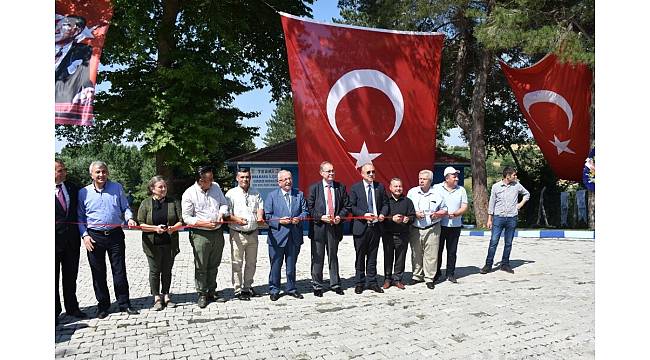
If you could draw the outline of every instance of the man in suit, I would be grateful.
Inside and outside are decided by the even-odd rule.
[[[320,173],[322,180],[311,185],[309,189],[309,196],[307,200],[308,209],[314,220],[309,224],[309,237],[311,241],[311,267],[313,291],[316,297],[322,297],[323,291],[323,270],[325,253],[327,250],[330,281],[330,288],[340,295],[345,294],[340,285],[338,257],[338,245],[343,236],[343,225],[340,220],[349,213],[349,199],[344,185],[334,180],[334,167],[330,162],[325,161],[320,164]]]
[[[308,215],[307,206],[302,192],[292,188],[292,173],[282,169],[278,174],[278,181],[279,189],[275,190],[268,194],[264,202],[265,218],[269,226],[269,232],[267,238],[271,267],[269,278],[270,299],[276,302],[280,296],[280,285],[282,262],[286,261],[286,274],[287,280],[285,292],[295,298],[302,300],[303,296],[297,291],[295,284],[296,278],[296,260],[303,242],[302,227],[299,222]]]
[[[377,284],[377,254],[382,230],[382,222],[388,213],[388,200],[383,185],[374,181],[376,173],[375,168],[370,162],[361,167],[361,175],[363,180],[352,185],[350,195],[350,203],[353,216],[358,217],[364,217],[364,219],[353,219],[353,236],[356,255],[355,266],[356,271],[355,280],[355,293],[362,294],[367,279],[367,287],[375,292],[383,293],[383,289]]]
[[[59,277],[62,272],[63,298],[67,314],[79,318],[86,318],[87,314],[80,310],[76,294],[76,281],[78,272],[81,244],[77,223],[77,200],[79,188],[66,180],[67,170],[62,160],[55,158],[55,256],[56,268],[55,277],[56,281],[55,288],[55,322],[58,323],[58,316],[62,310],[59,294]]]

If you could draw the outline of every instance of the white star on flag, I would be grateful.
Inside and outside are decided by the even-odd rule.
[[[362,167],[364,164],[368,163],[372,163],[372,160],[380,156],[383,153],[369,153],[365,142],[364,142],[361,149],[359,153],[355,153],[349,152],[349,154],[357,160],[356,163],[355,167],[358,168]]]
[[[551,143],[555,146],[557,150],[557,154],[559,155],[564,152],[569,152],[567,153],[575,154],[575,152],[571,149],[568,146],[571,140],[561,141],[558,139],[556,135],[554,135],[554,141],[548,141]]]

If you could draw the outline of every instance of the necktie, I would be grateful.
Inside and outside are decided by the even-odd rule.
[[[67,212],[67,207],[65,198],[63,193],[62,184],[57,184],[59,185],[56,185],[58,191],[57,192],[57,196],[56,196],[63,209],[63,210]]]
[[[291,208],[290,199],[289,193],[285,193],[284,198],[285,196],[285,200],[287,204],[287,206],[290,212],[291,212]]]
[[[368,212],[370,213],[374,213],[374,206],[372,198],[372,185],[368,185],[368,190],[367,194],[368,200]]]
[[[327,185],[327,195],[328,193],[327,199],[328,215],[329,215],[333,217],[334,215],[334,208],[332,191],[332,187],[331,185]]]

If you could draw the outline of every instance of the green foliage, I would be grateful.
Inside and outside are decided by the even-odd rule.
[[[68,170],[68,180],[84,187],[92,182],[89,172],[89,165],[94,161],[100,160],[106,162],[109,168],[109,178],[122,184],[126,192],[132,191],[137,204],[146,197],[147,191],[146,185],[150,178],[155,175],[154,162],[152,158],[147,156],[135,146],[108,144],[98,145],[88,144],[80,146],[67,146],[62,149],[58,157],[63,160]]]
[[[97,94],[95,105],[96,113],[96,125],[92,128],[57,126],[57,136],[75,145],[86,144],[118,143],[123,140],[143,142],[142,151],[148,155],[156,155],[158,171],[165,167],[189,172],[195,165],[207,163],[219,166],[229,157],[254,149],[252,138],[257,135],[257,128],[245,126],[245,121],[258,114],[254,112],[243,112],[232,105],[235,96],[270,83],[275,100],[289,90],[289,77],[281,25],[278,14],[274,10],[260,2],[237,1],[115,0],[113,17],[101,59],[111,70],[98,73],[98,83],[110,84],[110,90]],[[304,3],[311,4],[313,0],[266,0],[278,10],[301,16],[309,16],[310,10]]]
[[[275,144],[283,142],[296,137],[295,128],[295,118],[293,106],[293,102],[291,96],[286,96],[279,101],[277,106],[270,118],[266,123],[267,127],[268,127],[267,132],[263,138],[265,146],[269,146]]]

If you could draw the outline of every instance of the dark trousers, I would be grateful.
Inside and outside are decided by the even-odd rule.
[[[199,294],[211,296],[215,294],[217,286],[216,280],[218,272],[218,267],[221,263],[224,244],[223,228],[211,231],[199,229],[193,229],[190,233],[189,239],[193,250],[195,270],[195,288]]]
[[[459,238],[461,231],[461,227],[451,227],[441,226],[441,232],[438,253],[438,261],[435,279],[439,278],[441,275],[441,267],[443,250],[446,246],[447,255],[446,262],[446,271],[445,276],[450,276],[455,274],[455,266],[457,258],[457,249]]]
[[[280,292],[281,280],[281,270],[283,261],[287,264],[285,269],[287,281],[285,288],[285,292],[296,292],[296,267],[297,257],[300,251],[300,245],[297,244],[289,234],[289,238],[284,247],[280,247],[276,245],[269,245],[269,254],[271,266],[269,277],[269,292],[272,294],[276,294]]]
[[[76,235],[73,239],[68,239],[63,236],[59,237],[55,235],[55,240],[57,243],[64,244],[62,248],[55,253],[55,262],[56,266],[55,277],[55,311],[57,316],[61,313],[62,309],[60,301],[59,288],[59,283],[60,273],[62,280],[63,296],[66,312],[72,312],[79,309],[78,301],[76,295],[76,283],[78,271],[80,254],[80,246],[79,239]]]
[[[172,269],[174,262],[174,257],[172,253],[171,244],[167,244],[163,245],[154,245],[152,249],[154,257],[146,256],[149,264],[149,280],[151,293],[152,295],[169,294],[172,275]],[[162,283],[162,291],[161,288],[161,281]]]
[[[410,233],[406,232],[404,233],[383,233],[383,240],[384,262],[384,273],[385,281],[387,280],[393,282],[401,282],[405,266],[406,255],[408,247],[409,241],[408,237]],[[394,273],[393,270],[393,261],[394,263]]]
[[[364,285],[367,279],[368,286],[369,285],[377,284],[377,268],[377,256],[380,239],[380,231],[378,225],[373,226],[368,226],[365,232],[360,236],[353,236],[356,255],[355,264],[355,268],[356,272],[355,277],[355,281],[356,285]]]
[[[107,253],[110,262],[113,279],[114,290],[118,305],[122,309],[130,307],[129,292],[129,288],[126,271],[125,256],[125,236],[122,229],[116,229],[108,235],[90,230],[88,232],[94,241],[94,250],[87,253],[93,280],[93,286],[96,298],[98,302],[98,310],[105,311],[109,309],[110,305],[110,296],[107,284],[106,264],[105,259]]]
[[[325,238],[311,239],[311,265],[312,285],[314,289],[323,289],[323,271],[325,254],[327,251],[328,259],[328,263],[330,286],[332,289],[340,287],[340,282],[338,258],[338,253],[339,239],[335,237],[335,236],[332,226],[327,226]]]

